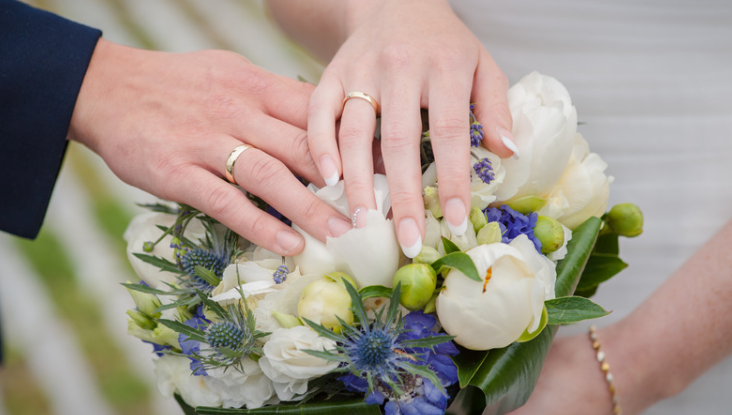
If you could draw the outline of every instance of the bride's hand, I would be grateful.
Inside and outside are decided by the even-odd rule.
[[[254,206],[241,191],[224,180],[226,163],[233,149],[243,144],[253,145],[239,156],[233,175],[242,188],[257,195],[318,239],[341,234],[351,228],[351,223],[308,191],[289,170],[317,184],[324,185],[308,151],[305,129],[307,107],[313,85],[277,76],[253,65],[239,55],[218,51],[172,54],[127,48],[101,39],[95,50],[75,107],[69,137],[83,143],[99,154],[122,180],[162,198],[188,204],[210,215],[252,242],[283,255],[295,255],[303,249],[304,241],[297,232]]]
[[[298,5],[291,2],[273,3],[272,8],[283,29],[316,51],[326,49],[340,35],[344,41],[323,74],[311,100],[308,121],[308,139],[313,159],[326,182],[333,183],[343,174],[350,208],[358,228],[365,220],[364,208],[374,208],[372,146],[376,118],[374,109],[366,99],[351,99],[343,106],[344,97],[352,91],[365,93],[377,101],[381,111],[381,151],[389,185],[398,239],[406,255],[413,257],[419,252],[425,230],[422,195],[419,142],[421,134],[420,108],[429,108],[430,134],[436,160],[442,209],[453,232],[465,233],[470,203],[470,130],[468,114],[470,101],[476,102],[475,112],[485,131],[485,146],[505,158],[513,153],[501,139],[509,140],[512,123],[506,97],[507,79],[477,39],[455,15],[445,0],[377,1],[307,3],[311,10],[296,10]],[[307,36],[330,30],[332,36]],[[335,122],[340,116],[340,129],[336,138]],[[341,26],[327,20],[340,19]],[[339,15],[338,7],[345,8]]]

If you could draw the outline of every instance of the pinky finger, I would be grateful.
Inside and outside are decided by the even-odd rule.
[[[202,169],[195,169],[187,177],[185,189],[181,189],[180,193],[186,196],[179,201],[190,205],[215,218],[238,234],[259,246],[284,256],[297,255],[304,248],[304,241],[301,235],[288,226],[253,205],[242,191],[209,172]]]

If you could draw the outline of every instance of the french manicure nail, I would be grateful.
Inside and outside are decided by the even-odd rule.
[[[420,252],[422,248],[422,239],[420,231],[415,220],[411,218],[405,218],[400,221],[398,233],[398,239],[403,252],[407,257],[412,258],[416,257]]]
[[[446,219],[449,230],[454,235],[460,236],[464,235],[467,229],[468,221],[465,205],[461,199],[457,198],[452,198],[445,204],[445,208],[443,210],[445,219]]]
[[[332,217],[328,222],[328,228],[331,236],[336,237],[340,236],[348,231],[352,229],[352,225],[348,221],[338,217]]]
[[[333,186],[339,182],[339,176],[336,167],[335,163],[332,158],[328,155],[323,155],[320,160],[320,170],[325,182],[327,186]]]
[[[365,227],[367,223],[367,219],[368,209],[364,207],[360,206],[353,211],[352,218],[352,224],[353,228],[361,228]]]
[[[520,157],[518,148],[513,140],[512,133],[501,127],[496,127],[496,131],[500,138],[503,144],[510,150],[514,153],[513,156],[517,159]]]
[[[282,251],[286,254],[290,252],[299,246],[302,240],[301,236],[293,231],[279,231],[276,236],[276,240]]]

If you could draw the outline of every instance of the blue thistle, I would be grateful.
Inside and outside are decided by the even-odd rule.
[[[273,279],[276,284],[280,284],[286,281],[289,271],[288,267],[284,265],[280,265],[275,271],[273,274]]]
[[[483,158],[472,166],[474,170],[478,176],[484,183],[489,184],[495,177],[491,162],[488,158]]]
[[[209,282],[198,276],[195,269],[197,265],[213,272],[217,278],[221,279],[224,270],[228,264],[227,255],[219,254],[199,248],[187,249],[182,252],[180,256],[180,268],[188,277],[186,281],[193,287],[202,291],[207,294],[214,288]]]
[[[346,286],[352,301],[352,311],[361,324],[357,328],[342,322],[342,331],[339,335],[309,320],[304,321],[321,335],[337,342],[336,349],[329,351],[307,351],[309,353],[327,360],[341,362],[339,370],[348,373],[339,378],[348,390],[366,393],[366,403],[382,404],[388,399],[385,409],[388,415],[406,413],[425,413],[421,410],[427,407],[444,412],[448,396],[445,387],[457,382],[457,370],[449,356],[459,353],[451,341],[452,337],[434,332],[435,318],[419,312],[410,313],[403,319],[398,311],[400,284],[393,290],[388,311],[384,318],[384,309],[379,310],[374,321],[370,323],[362,299],[354,287],[346,282]]]

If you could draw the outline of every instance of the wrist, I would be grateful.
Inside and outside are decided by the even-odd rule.
[[[378,15],[378,11],[385,7],[398,3],[401,5],[406,5],[416,11],[418,7],[433,6],[446,7],[451,12],[451,8],[447,0],[345,0],[344,14],[341,22],[340,33],[343,35],[345,40],[365,22],[375,22],[379,20]]]

